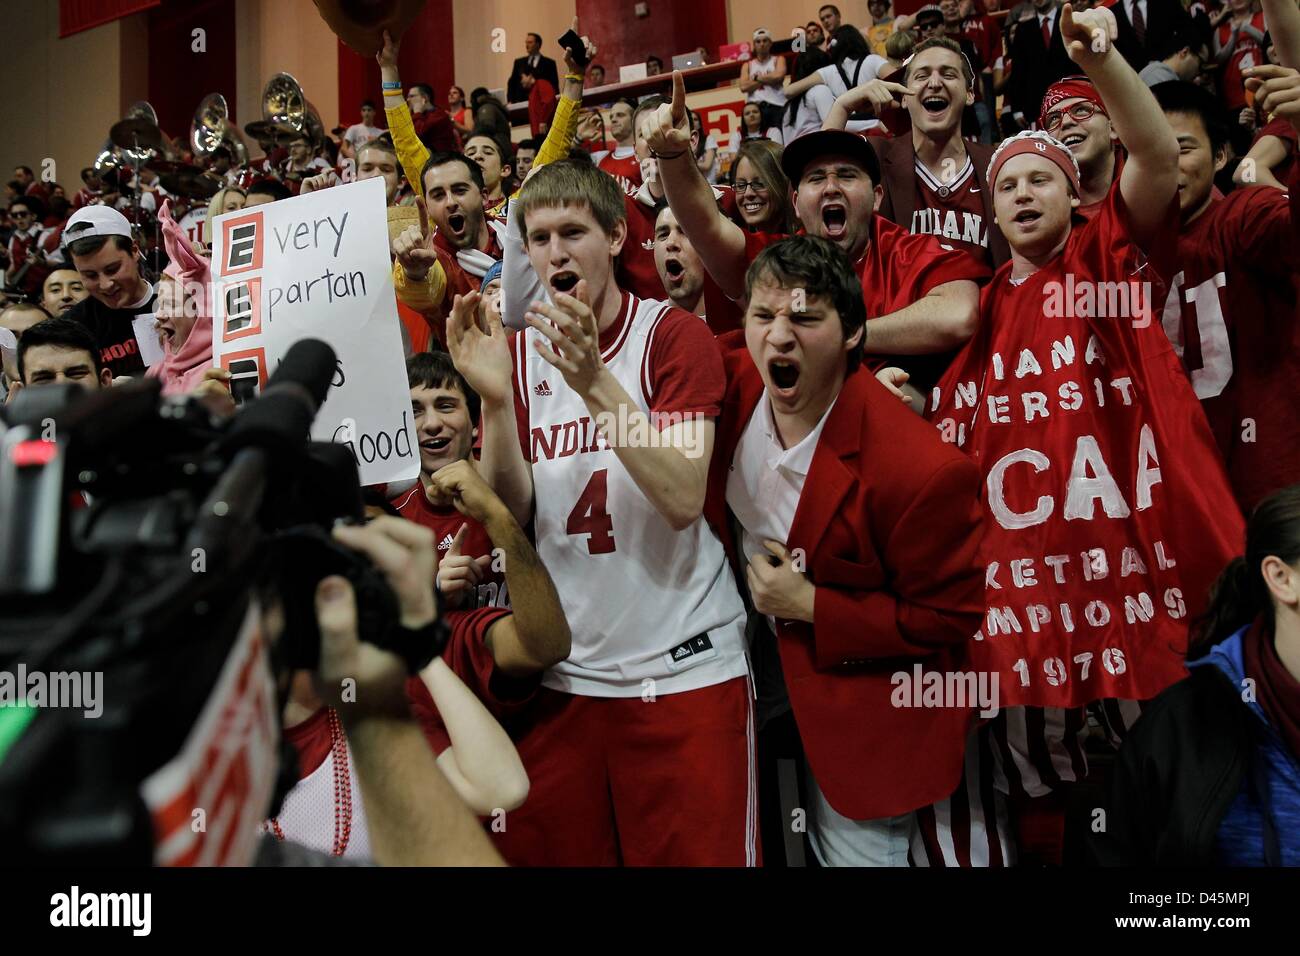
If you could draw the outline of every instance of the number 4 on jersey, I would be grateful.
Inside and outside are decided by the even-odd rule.
[[[566,531],[569,535],[588,535],[587,547],[590,554],[606,554],[616,551],[616,545],[612,534],[613,520],[606,509],[607,493],[607,469],[594,471],[567,520]]]

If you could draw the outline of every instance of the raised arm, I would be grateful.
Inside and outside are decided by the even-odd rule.
[[[672,102],[661,106],[643,121],[649,126],[647,140],[653,154],[658,158],[661,183],[668,201],[683,231],[691,240],[705,267],[725,294],[734,299],[743,297],[746,266],[744,231],[719,210],[712,188],[701,174],[691,150],[689,121],[685,101],[684,82],[680,71],[674,71]]]
[[[456,296],[447,323],[447,346],[455,365],[481,399],[481,430],[482,440],[480,471],[486,481],[506,505],[520,525],[528,524],[533,508],[533,485],[531,467],[520,446],[513,391],[513,362],[507,333],[498,319],[489,314],[487,331],[479,326],[477,316],[480,293],[472,292],[467,296]]]
[[[899,83],[877,79],[873,79],[852,89],[837,97],[828,115],[823,122],[822,128],[839,130],[846,129],[851,113],[868,104],[878,115],[883,107],[894,105],[896,97],[907,95],[908,91],[907,87]]]
[[[1292,0],[1262,0],[1262,6],[1266,27],[1273,41],[1276,55],[1280,66],[1300,69],[1300,7]]]
[[[496,664],[506,676],[530,677],[568,657],[571,647],[570,631],[552,579],[536,552],[509,510],[468,461],[458,461],[444,467],[432,476],[431,490],[451,501],[460,512],[481,522],[496,550],[492,558],[501,562],[514,614],[495,622],[487,633],[487,643]]]
[[[788,99],[799,95],[816,86],[825,82],[818,72],[814,72],[799,80],[794,80],[785,84],[784,88],[784,92]]]
[[[321,636],[320,662],[315,677],[317,693],[338,711],[344,723],[365,807],[374,861],[386,866],[501,865],[502,861],[476,820],[439,769],[420,727],[410,717],[406,689],[407,667],[395,654],[360,640],[354,590],[345,578],[334,576],[324,579],[316,589],[316,614]],[[336,527],[333,535],[339,542],[367,555],[384,575],[398,599],[403,627],[424,628],[437,614],[432,591],[434,542],[431,530],[397,518],[381,517],[365,526]],[[348,685],[357,693],[342,694]]]
[[[911,305],[890,314],[870,319],[864,350],[872,354],[912,355],[942,353],[960,348],[972,337],[978,323],[979,288],[976,282],[964,278],[939,284]]]
[[[383,92],[387,123],[405,176],[418,196],[424,194],[420,175],[429,154],[427,149],[417,136],[401,84],[397,63],[400,44],[385,29],[384,34],[384,44],[375,56],[381,70],[381,80],[387,87],[396,84],[395,88],[385,88]]]
[[[1149,88],[1112,45],[1117,32],[1114,14],[1104,6],[1075,14],[1068,2],[1060,11],[1061,32],[1070,58],[1079,65],[1093,82],[1109,114],[1112,125],[1129,155],[1121,174],[1120,188],[1136,241],[1145,248],[1165,222],[1178,186],[1178,143],[1170,125]]]

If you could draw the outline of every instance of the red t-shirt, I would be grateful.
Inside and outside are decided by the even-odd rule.
[[[639,161],[633,151],[626,157],[615,157],[616,150],[606,153],[597,163],[598,168],[613,176],[627,195],[634,195],[642,184],[642,175]]]
[[[458,137],[449,115],[439,107],[433,107],[432,109],[412,114],[412,122],[417,136],[430,152],[449,151],[457,151],[459,147]]]
[[[930,235],[915,235],[878,215],[873,215],[870,240],[861,258],[855,263],[861,282],[868,323],[874,318],[889,315],[911,305],[941,284],[964,279],[981,282],[988,278],[990,271],[984,260]],[[956,353],[914,356],[870,354],[870,329],[867,325],[867,365],[874,369],[892,365],[909,371],[910,383],[924,391],[935,383]],[[769,233],[755,233],[746,235],[746,260],[751,262],[766,245],[786,237]]]
[[[543,123],[549,124],[556,108],[557,96],[553,87],[548,81],[538,78],[529,92],[528,101],[528,110],[531,132],[534,137],[541,135],[541,127]]]
[[[974,669],[999,671],[1001,705],[1074,707],[1104,698],[1147,699],[1182,677],[1189,620],[1203,609],[1213,580],[1244,543],[1244,529],[1208,426],[1173,349],[1155,319],[1161,307],[1155,265],[1171,261],[1179,207],[1171,196],[1166,225],[1145,251],[1135,244],[1120,190],[1112,188],[1105,206],[1090,222],[1074,225],[1061,254],[1018,284],[1011,281],[1012,263],[1004,264],[982,294],[980,327],[932,395],[928,413],[944,439],[962,446],[981,468],[987,520],[981,559],[986,568],[986,623],[970,647]],[[1124,308],[1100,304],[1103,294]],[[1123,287],[1124,298],[1103,292]]]
[[[992,69],[998,57],[1002,55],[1002,35],[997,21],[987,15],[977,14],[963,20],[961,24],[961,36],[971,42],[978,54],[979,62],[972,65],[976,73]],[[976,93],[977,101],[983,95],[977,89]]]
[[[429,502],[420,481],[415,486],[390,502],[403,518],[431,529],[436,535],[439,561],[446,554],[461,526],[466,526],[466,533],[461,545],[461,554],[475,558],[492,555],[494,547],[483,526],[473,518],[462,514],[453,507],[438,507]],[[467,610],[477,607],[509,607],[508,593],[503,572],[493,569],[494,561],[485,570],[473,601],[459,605],[456,610]]]
[[[509,610],[497,608],[479,608],[474,610],[450,612],[445,617],[452,632],[440,657],[498,720],[508,717],[525,707],[540,684],[541,672],[530,678],[513,678],[501,674],[486,643],[486,634],[495,623],[510,614]],[[408,679],[407,690],[413,716],[420,725],[435,754],[439,755],[452,744],[444,723],[428,689],[418,675]]]
[[[1164,327],[1185,365],[1224,458],[1234,493],[1246,514],[1268,493],[1300,480],[1300,400],[1296,397],[1300,373],[1300,310],[1296,273],[1300,272],[1300,244],[1296,230],[1300,185],[1294,172],[1290,175],[1290,195],[1272,187],[1241,188],[1214,202],[1179,234],[1179,272],[1174,276]]]
[[[1222,69],[1220,86],[1225,103],[1230,109],[1239,110],[1246,106],[1246,91],[1242,74],[1245,69],[1266,63],[1263,50],[1254,38],[1241,32],[1238,36],[1232,55]],[[1220,47],[1225,46],[1231,38],[1232,25],[1226,21],[1218,27],[1218,39]],[[1263,35],[1266,30],[1263,12],[1253,14],[1249,24]]]

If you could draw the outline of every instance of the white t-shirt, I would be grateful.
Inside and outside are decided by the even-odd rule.
[[[841,69],[851,84],[861,85],[877,78],[879,70],[887,65],[889,61],[884,57],[870,53],[862,62],[859,70],[859,61],[847,59],[841,63],[839,69],[833,64],[819,69],[818,73],[832,93],[832,101],[847,92],[848,88],[840,74]],[[874,119],[866,121],[849,121],[845,128],[851,132],[861,132],[879,125],[879,121]]]
[[[788,111],[783,117],[782,134],[784,143],[788,144],[801,135],[821,129],[834,104],[835,96],[827,85],[823,84],[812,87],[803,96],[796,111],[796,122],[792,125],[789,121]]]
[[[359,123],[351,126],[345,131],[343,138],[352,145],[353,149],[358,149],[367,142],[380,136],[384,131],[378,128]]]
[[[764,84],[746,95],[747,102],[764,103],[780,106],[786,104],[786,98],[780,87]],[[772,73],[777,67],[778,59],[774,56],[770,56],[764,63],[754,59],[748,60],[749,76],[751,80],[757,80]]]

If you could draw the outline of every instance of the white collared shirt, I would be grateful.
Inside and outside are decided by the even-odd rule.
[[[786,545],[821,432],[834,406],[834,400],[816,425],[799,443],[787,450],[782,444],[776,427],[770,398],[764,393],[749,420],[734,453],[726,488],[726,501],[742,527],[740,544],[747,563],[755,553],[768,554],[762,541],[775,540]]]

